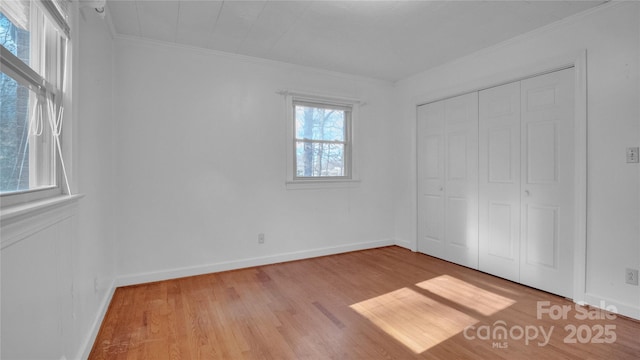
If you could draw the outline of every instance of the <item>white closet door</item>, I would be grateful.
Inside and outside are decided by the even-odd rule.
[[[478,96],[477,92],[456,97],[445,101],[445,126],[446,130],[445,165],[446,180],[445,185],[445,259],[466,266],[477,269],[478,263],[478,111]]]
[[[574,133],[574,83],[573,69],[568,69],[521,81],[521,121],[522,161],[521,172],[522,182],[520,283],[571,298],[573,294],[572,290],[574,226]]]
[[[520,281],[520,196],[521,188],[520,165],[520,138],[521,134],[520,97],[520,83],[516,82],[480,91],[479,96],[479,137],[480,141],[479,152],[480,165],[479,176],[479,270],[517,282]]]
[[[440,258],[444,258],[444,216],[443,212],[444,204],[444,185],[445,181],[444,162],[445,131],[444,114],[444,101],[419,106],[417,110],[417,129],[418,133],[417,144],[418,151],[417,155],[418,189],[418,251]]]
[[[478,256],[478,206],[477,202],[478,190],[478,165],[477,148],[478,144],[477,93],[472,93],[418,107],[418,151],[419,231],[418,250],[471,268],[477,268]]]

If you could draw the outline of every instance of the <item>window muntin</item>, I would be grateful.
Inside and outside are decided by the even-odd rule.
[[[351,179],[351,128],[352,106],[336,105],[325,103],[293,100],[294,122],[294,180],[325,179]]]
[[[19,202],[34,200],[40,197],[30,193],[37,191],[44,197],[61,193],[59,168],[61,161],[59,155],[61,122],[64,115],[62,106],[67,55],[67,30],[61,30],[59,23],[49,15],[48,3],[21,0],[0,3],[0,42],[2,53],[2,68],[0,72],[0,192],[3,206]],[[20,199],[24,193],[24,200]]]

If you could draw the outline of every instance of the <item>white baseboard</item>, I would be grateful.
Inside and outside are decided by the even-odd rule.
[[[341,253],[375,248],[387,246],[396,245],[395,241],[391,239],[358,243],[290,252],[260,257],[249,258],[215,263],[193,266],[163,270],[119,276],[116,280],[116,287],[121,286],[126,286],[198,275],[250,267],[304,259]]]
[[[89,356],[99,331],[116,289],[116,280],[114,279],[109,286],[107,291],[102,301],[91,325],[89,333],[87,334],[81,347],[77,355],[74,359],[87,359]]]
[[[415,249],[415,247],[413,243],[407,240],[401,239],[395,239],[395,245],[402,247],[415,252],[418,249]]]
[[[640,320],[640,307],[627,304],[604,297],[599,295],[590,293],[586,293],[584,297],[584,302],[589,305],[598,308],[602,308],[606,310],[607,307],[615,307],[617,314],[638,320]]]

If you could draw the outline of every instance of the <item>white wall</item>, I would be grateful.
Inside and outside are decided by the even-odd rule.
[[[588,204],[586,300],[597,305],[603,300],[630,316],[640,317],[640,287],[624,284],[624,268],[640,268],[639,188],[640,180],[638,164],[625,164],[625,148],[640,145],[639,77],[640,53],[640,4],[633,2],[609,4],[525,35],[404,80],[397,84],[396,98],[400,108],[394,135],[398,161],[394,162],[396,192],[395,233],[399,243],[415,249],[416,235],[415,114],[416,104],[491,85],[498,79],[507,80],[509,76],[553,64],[555,59],[587,49],[588,110]]]
[[[72,187],[85,196],[65,206],[2,220],[2,355],[2,359],[78,359],[86,356],[112,293],[115,274],[114,209],[114,158],[112,149],[114,129],[112,110],[113,89],[112,64],[112,40],[104,22],[91,10],[78,17],[73,35],[75,51],[74,62],[77,70],[73,74],[74,107],[73,126],[69,122],[65,126],[67,135],[73,133],[73,158],[67,158],[67,165],[73,166]]]
[[[106,21],[97,16],[93,8],[83,8],[79,23],[79,48],[78,89],[75,93],[75,100],[78,105],[76,133],[74,144],[78,146],[74,151],[76,155],[77,180],[78,192],[86,196],[81,200],[78,212],[78,241],[73,250],[74,268],[74,288],[77,293],[74,302],[78,324],[74,338],[90,342],[82,345],[81,351],[89,350],[113,291],[116,272],[115,209],[115,155],[113,150],[116,128],[113,120],[114,92],[113,59],[114,42]]]
[[[116,141],[118,212],[118,266],[121,285],[384,245],[393,244],[393,205],[391,175],[391,99],[393,87],[386,83],[279,63],[129,38],[119,38],[116,42]],[[351,188],[315,190],[289,190],[285,189],[286,167],[285,98],[275,92],[284,89],[356,98],[367,102],[360,110],[357,133],[361,182]],[[265,233],[265,244],[258,245],[257,233]]]

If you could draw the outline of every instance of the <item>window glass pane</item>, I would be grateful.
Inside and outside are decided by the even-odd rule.
[[[344,154],[345,144],[322,143],[303,141],[296,141],[296,177],[341,177],[345,176],[345,158]]]
[[[0,45],[4,46],[7,50],[27,64],[30,64],[30,38],[28,17],[23,20],[17,18],[17,15],[12,17],[10,12],[5,10],[6,11],[0,12]],[[26,6],[28,11],[29,1],[23,6]],[[11,1],[7,3],[15,3]]]
[[[30,107],[29,102],[31,97],[27,88],[19,84],[14,79],[0,72],[0,188],[0,192],[15,191],[29,189],[29,144],[28,140],[29,126],[28,120]]]
[[[313,107],[301,105],[295,105],[295,131],[297,139],[336,141],[345,141],[345,127],[346,111],[337,109],[323,108]]]
[[[49,126],[45,119],[37,130],[40,136],[29,136],[29,118],[32,114],[33,104],[37,96],[33,92],[4,73],[0,73],[0,193],[7,193],[35,189],[55,185],[55,150]]]

